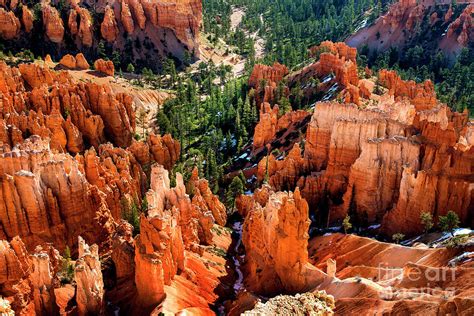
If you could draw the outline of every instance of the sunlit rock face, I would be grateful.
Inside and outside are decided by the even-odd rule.
[[[96,50],[104,44],[113,51],[118,51],[129,55],[133,59],[142,60],[152,68],[156,68],[159,64],[159,56],[163,57],[171,54],[178,59],[182,59],[186,51],[198,57],[199,53],[199,34],[202,21],[202,0],[181,0],[177,1],[165,0],[127,0],[97,1],[90,3],[90,1],[68,1],[60,4],[56,1],[42,1],[39,7],[31,7],[29,3],[20,1],[22,6],[21,10],[17,10],[18,1],[8,2],[0,7],[0,38],[6,41],[9,48],[28,48],[36,54],[51,53],[58,60],[62,54],[77,50],[73,53],[83,52],[89,58],[93,59],[97,58]],[[33,14],[41,14],[41,26],[36,18]],[[139,45],[139,49],[133,49],[132,45]],[[38,38],[45,40],[38,42]]]
[[[360,48],[366,44],[370,50],[376,50],[380,52],[385,51],[393,47],[403,50],[407,49],[407,44],[413,43],[412,33],[420,32],[420,26],[423,33],[423,23],[432,29],[443,30],[437,31],[425,39],[430,42],[430,46],[442,51],[447,55],[452,57],[459,54],[463,47],[468,47],[474,40],[474,33],[472,29],[473,21],[474,4],[470,1],[463,0],[456,3],[462,7],[462,10],[454,10],[453,4],[449,1],[436,1],[428,0],[422,1],[403,0],[392,3],[386,13],[376,20],[372,25],[362,28],[348,38],[345,42],[351,46]]]
[[[307,250],[309,225],[308,204],[301,196],[298,188],[294,193],[278,192],[269,194],[268,200],[261,204],[254,200],[252,205],[244,220],[242,240],[246,251],[245,266],[244,266],[246,286],[253,291],[265,295],[272,295],[278,293],[298,293],[309,289],[325,278],[325,274],[314,268],[308,261],[308,254]]]
[[[436,218],[452,210],[456,212],[464,225],[469,225],[473,219],[471,214],[473,190],[473,128],[466,113],[456,113],[437,100],[433,83],[428,80],[422,83],[402,80],[395,71],[382,70],[374,76],[369,69],[365,70],[364,79],[358,77],[357,71],[349,71],[355,67],[356,50],[342,43],[323,42],[320,46],[311,48],[311,53],[321,58],[316,62],[283,78],[289,82],[310,82],[312,78],[323,79],[317,89],[334,86],[337,101],[319,102],[314,105],[314,110],[303,137],[287,139],[278,135],[280,120],[304,122],[304,116],[300,116],[299,111],[292,111],[279,118],[278,107],[263,102],[260,113],[260,120],[255,129],[252,154],[260,159],[255,172],[258,181],[267,181],[274,190],[294,190],[297,186],[322,223],[339,223],[349,214],[358,222],[365,224],[382,223],[382,231],[389,236],[398,232],[411,235],[422,232],[423,228],[420,222],[420,212],[429,212]],[[248,204],[245,198],[239,198],[238,203]],[[260,155],[266,147],[271,154]]]

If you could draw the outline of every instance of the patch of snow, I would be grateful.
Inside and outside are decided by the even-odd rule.
[[[331,74],[328,75],[323,78],[323,79],[322,83],[326,83],[330,81],[334,78]]]
[[[329,100],[333,97],[334,97],[334,93],[336,92],[338,88],[338,84],[336,82],[334,85],[330,87],[330,88],[326,94],[323,98],[322,100],[324,101],[328,101]]]
[[[244,153],[237,158],[239,159],[243,159],[248,157],[249,153]]]
[[[474,252],[466,252],[452,259],[448,262],[448,265],[453,267],[457,265],[459,263],[464,263],[469,262],[474,260]]]
[[[256,181],[257,179],[258,178],[254,175],[252,175],[252,177],[248,179],[247,180],[246,182],[250,184]]]

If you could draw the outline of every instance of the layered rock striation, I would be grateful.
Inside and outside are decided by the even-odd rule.
[[[272,295],[280,293],[296,293],[305,291],[313,287],[325,277],[324,273],[314,268],[308,261],[308,254],[307,249],[309,222],[308,204],[301,196],[298,188],[294,193],[280,192],[269,192],[267,200],[253,200],[249,206],[243,208],[240,212],[246,215],[244,221],[242,239],[246,254],[244,269],[246,278],[245,283],[248,289],[263,295]]]
[[[423,1],[403,0],[394,2],[386,13],[377,19],[375,23],[360,30],[346,40],[347,45],[360,48],[366,44],[370,50],[384,51],[394,46],[400,50],[406,49],[421,41],[426,41],[437,50],[441,50],[450,56],[459,54],[461,48],[466,47],[474,40],[472,11],[474,7],[471,1],[462,0],[457,2],[460,10],[453,10],[452,1]]]
[[[474,151],[472,137],[473,125],[469,122],[467,112],[455,113],[436,99],[433,84],[429,81],[419,84],[412,81],[404,81],[393,71],[381,70],[377,77],[367,79],[342,80],[344,72],[336,72],[333,80],[340,85],[348,80],[350,84],[338,95],[351,97],[341,98],[339,102],[317,102],[310,121],[307,125],[305,138],[296,140],[302,145],[285,146],[285,151],[268,154],[274,148],[278,148],[278,123],[277,109],[263,103],[254,137],[254,156],[258,153],[255,149],[267,145],[267,156],[261,158],[255,171],[258,181],[267,181],[276,190],[293,190],[298,187],[321,223],[329,224],[340,222],[347,214],[360,224],[382,223],[382,231],[388,235],[400,232],[411,235],[423,231],[419,216],[423,212],[431,213],[436,220],[451,210],[457,213],[463,225],[472,224]],[[320,54],[320,61],[288,76],[288,82],[300,81],[321,74],[323,56],[330,55],[341,63],[353,63],[356,54],[344,44],[324,43],[320,46],[312,49],[313,54]]]
[[[154,56],[158,52],[161,57],[171,54],[182,60],[185,50],[198,57],[199,51],[199,31],[202,21],[202,4],[200,0],[161,1],[135,0],[118,0],[103,2],[97,2],[92,5],[87,1],[70,1],[62,3],[47,0],[34,7],[28,1],[20,1],[6,2],[0,6],[0,38],[4,39],[8,48],[28,48],[36,54],[44,54],[44,50],[57,57],[62,53],[74,51],[87,51],[88,58],[97,58],[96,54],[91,53],[90,47],[95,49],[104,44],[112,50],[117,50],[129,55],[131,60],[141,60],[153,67],[157,67],[159,59]],[[141,49],[133,49],[131,42],[139,43]],[[41,14],[41,19],[34,18],[34,14]],[[21,10],[16,9],[21,3]]]

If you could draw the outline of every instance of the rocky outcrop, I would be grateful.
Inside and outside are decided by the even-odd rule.
[[[430,43],[425,47],[425,54],[435,54],[441,49],[448,57],[456,57],[463,47],[467,47],[474,40],[474,34],[472,30],[473,21],[472,14],[474,6],[470,1],[458,1],[458,8],[463,6],[465,10],[453,10],[451,1],[437,1],[427,0],[423,1],[401,0],[393,3],[385,14],[380,17],[374,24],[363,28],[348,38],[345,42],[351,46],[360,48],[367,45],[370,50],[382,52],[394,47],[401,51],[405,51],[421,42]]]
[[[127,146],[131,144],[133,131],[135,123],[132,111],[132,99],[129,95],[113,93],[110,86],[91,83],[74,83],[73,79],[65,72],[55,72],[47,68],[43,68],[35,64],[20,64],[18,71],[15,67],[11,71],[11,77],[21,79],[9,89],[11,79],[5,75],[3,84],[9,93],[2,98],[4,119],[10,124],[18,128],[22,132],[17,136],[21,138],[29,133],[51,138],[51,146],[61,151],[68,150],[75,153],[81,150],[82,140],[96,147],[105,141],[105,132],[109,135],[114,143],[119,146]],[[13,91],[19,89],[23,92],[15,97]],[[9,137],[9,145],[15,145],[13,138]],[[1,68],[5,69],[9,68],[4,64],[0,64]],[[27,107],[30,111],[27,116],[26,111]]]
[[[32,13],[26,5],[23,5],[22,8],[22,21],[24,28],[27,33],[29,33],[32,31],[33,27],[33,22],[34,18]]]
[[[253,291],[265,295],[271,295],[277,293],[295,293],[304,291],[313,287],[324,279],[324,273],[316,269],[309,263],[307,250],[309,222],[308,205],[300,195],[299,188],[293,193],[276,192],[270,194],[267,201],[262,205],[255,201],[252,208],[247,214],[244,221],[242,239],[246,252],[245,266],[246,286]]]
[[[100,31],[101,29],[101,34],[104,39],[109,42],[114,42],[116,39],[119,32],[115,17],[114,11],[111,7],[107,6],[105,10],[104,17],[103,22],[102,20]],[[127,31],[128,31],[126,26],[124,25]],[[133,24],[133,19],[132,22]]]
[[[18,314],[29,313],[39,315],[49,315],[57,313],[55,298],[54,289],[60,286],[56,277],[61,259],[59,252],[49,245],[44,247],[38,246],[32,254],[29,254],[22,241],[19,237],[15,237],[9,242],[4,240],[0,242],[0,262],[3,261],[2,267],[5,269],[0,271],[0,294],[8,300],[13,311]]]
[[[146,216],[142,216],[140,222],[140,234],[135,241],[135,283],[137,288],[138,302],[146,309],[153,308],[163,301],[166,295],[166,286],[170,285],[174,277],[184,272],[185,264],[185,249],[199,250],[199,244],[211,244],[213,239],[211,230],[215,222],[225,224],[226,218],[225,208],[210,191],[207,185],[207,181],[198,179],[197,169],[193,174],[188,187],[192,188],[193,196],[192,201],[188,195],[180,174],[176,174],[176,188],[171,188],[167,170],[162,165],[155,165],[151,172],[151,187],[147,194],[148,208]]]
[[[80,70],[87,70],[91,67],[90,66],[85,57],[82,53],[78,53],[75,58],[76,60],[76,67]]]
[[[335,43],[328,41],[324,41],[318,46],[310,47],[309,54],[318,59],[317,61],[299,70],[295,71],[287,78],[290,87],[304,87],[302,94],[308,102],[312,102],[315,98],[320,99],[319,93],[325,92],[324,100],[332,99],[337,95],[347,103],[361,104],[361,99],[363,92],[359,91],[365,88],[362,80],[359,79],[356,61],[357,50],[343,43]]]
[[[289,71],[287,67],[276,62],[273,66],[269,66],[258,64],[255,66],[249,79],[249,86],[256,88],[258,88],[262,82],[262,80],[269,82],[277,83],[283,79],[283,77],[287,75]]]
[[[77,83],[65,72],[58,72],[32,64],[23,64],[13,69],[0,62],[0,79],[1,103],[0,122],[1,159],[0,176],[4,184],[1,190],[3,198],[0,202],[1,239],[10,239],[17,235],[21,236],[29,249],[43,242],[53,242],[58,249],[63,250],[66,245],[73,247],[79,234],[89,242],[98,243],[107,242],[114,227],[113,221],[121,218],[123,211],[122,203],[141,199],[145,193],[146,177],[143,166],[152,164],[155,160],[171,169],[179,156],[180,146],[170,135],[160,136],[150,135],[148,142],[132,142],[134,123],[131,96],[113,93],[110,86],[102,85]],[[114,146],[129,147],[128,149],[118,148]]]
[[[261,104],[259,115],[260,116],[259,121],[255,127],[253,141],[253,152],[255,153],[262,150],[264,146],[270,143],[274,143],[278,148],[278,143],[283,143],[285,139],[306,121],[310,115],[307,111],[302,110],[292,111],[286,113],[279,117],[279,108],[277,104],[272,108],[270,104],[265,102]],[[277,138],[277,134],[281,134],[281,136]]]
[[[0,204],[0,220],[2,224],[0,235],[2,239],[9,239],[20,235],[30,250],[36,245],[45,241],[54,243],[57,248],[64,249],[66,245],[73,246],[78,234],[84,234],[88,240],[99,242],[106,240],[108,233],[113,227],[110,214],[102,195],[98,189],[89,184],[76,161],[68,155],[50,153],[47,143],[36,138],[28,141],[21,147],[9,152],[3,152],[0,158],[3,167],[0,171],[2,182],[2,187],[1,191],[3,198]]]
[[[467,119],[467,113],[454,113],[436,99],[433,84],[429,81],[419,84],[412,81],[403,81],[395,71],[381,70],[378,79],[357,79],[358,85],[349,84],[341,93],[347,104],[332,102],[317,103],[311,120],[307,126],[305,139],[286,139],[281,141],[276,134],[277,110],[264,103],[260,114],[261,118],[255,130],[253,156],[260,160],[255,169],[258,182],[266,180],[274,190],[293,190],[299,186],[302,195],[316,212],[316,220],[326,224],[340,222],[350,213],[354,222],[366,224],[383,222],[382,231],[388,235],[399,232],[412,235],[422,231],[420,212],[429,212],[435,218],[446,214],[448,209],[455,211],[465,226],[473,220],[468,211],[472,204],[472,170],[469,166],[473,163],[472,139],[468,141],[466,136],[471,134],[472,126]],[[313,50],[313,54],[334,56],[338,62],[354,58],[344,45],[331,45],[327,43]],[[289,83],[316,76],[321,72],[321,60],[288,77]],[[265,146],[283,149],[283,152],[274,152],[264,157],[256,149]],[[245,206],[247,215],[249,202],[244,198],[238,198],[238,203]],[[287,142],[293,145],[279,147],[274,145]],[[297,142],[304,142],[304,154],[300,148]],[[444,194],[424,194],[420,192],[444,192]],[[332,80],[345,77],[337,73]]]
[[[343,43],[334,43],[329,41],[325,41],[318,46],[310,47],[310,54],[316,57],[320,57],[318,61],[292,74],[289,78],[289,83],[304,82],[313,77],[321,78],[330,78],[327,76],[333,76],[336,82],[344,87],[351,85],[358,86],[359,80],[357,72],[356,58],[357,52],[356,48],[352,48]]]
[[[76,58],[73,56],[69,54],[68,54],[64,56],[63,56],[59,62],[59,64],[67,68],[71,69],[75,69],[76,67]]]
[[[437,101],[433,83],[429,79],[420,85],[413,81],[406,81],[402,80],[395,71],[381,70],[379,76],[380,83],[389,90],[388,92],[396,98],[408,98],[412,104],[414,104],[417,110],[428,110],[432,108],[436,105]]]
[[[256,103],[260,104],[264,102],[274,103],[280,100],[275,100],[275,92],[277,85],[289,72],[287,67],[278,63],[274,63],[273,66],[269,66],[258,64],[254,66],[252,73],[249,78],[249,86],[256,90]]]
[[[101,269],[101,263],[99,257],[99,250],[97,245],[88,246],[83,239],[79,235],[78,246],[79,244],[78,257],[75,263],[76,298],[78,315],[97,314],[101,314],[104,307],[103,294],[104,296],[104,287]]]
[[[318,292],[312,293],[297,294],[294,296],[280,295],[269,300],[265,303],[260,302],[251,310],[247,311],[241,314],[246,316],[253,315],[264,315],[287,314],[318,315],[324,316],[329,315],[334,315],[333,311],[335,308],[335,302],[333,297],[323,292]]]
[[[456,36],[456,40],[460,45],[465,47],[474,40],[474,33],[473,29],[474,25],[474,20],[473,16],[474,12],[474,3],[467,6],[456,20],[450,24],[446,35],[448,38],[451,37]]]
[[[177,38],[186,45],[189,50],[197,49],[199,38],[199,30],[202,20],[202,2],[198,0],[193,0],[171,1],[166,0],[162,1],[145,1],[141,1],[144,13],[148,20],[153,26],[171,29],[175,32]],[[133,4],[131,8],[135,8]]]
[[[198,169],[194,168],[190,179],[188,184],[187,189],[193,196],[192,203],[200,208],[200,213],[206,213],[211,212],[216,224],[221,226],[225,226],[227,219],[226,209],[224,205],[218,198],[216,195],[214,195],[209,187],[208,181],[204,179],[199,179]]]
[[[315,57],[323,53],[328,52],[350,61],[356,64],[357,49],[352,47],[347,46],[345,43],[339,42],[324,41],[318,46],[314,46],[310,48],[310,53]]]
[[[0,8],[0,38],[10,41],[9,46],[31,50],[36,55],[48,53],[59,59],[62,54],[84,52],[88,58],[97,58],[89,48],[96,48],[100,45],[111,51],[125,52],[135,61],[141,61],[149,67],[158,72],[163,57],[170,55],[182,60],[186,51],[195,56],[199,56],[199,34],[202,21],[202,0],[184,0],[176,1],[162,0],[158,1],[142,0],[113,0],[94,2],[70,1],[66,3],[60,3],[56,1],[42,1],[39,8],[28,8],[26,4],[22,4],[21,10],[17,9],[18,1],[9,1]],[[33,27],[34,19],[32,11],[41,14],[43,27]],[[44,36],[45,43],[37,41]],[[136,48],[131,47],[129,43],[135,43]]]
[[[19,20],[12,11],[7,11],[3,8],[0,8],[0,37],[1,37],[6,40],[10,40],[13,39],[19,34],[21,25]]]
[[[94,62],[94,69],[108,76],[114,76],[114,65],[112,61],[108,60],[99,59]]]
[[[416,313],[448,313],[469,314],[472,309],[469,297],[472,285],[466,278],[470,278],[473,272],[467,261],[455,264],[457,257],[463,253],[462,248],[455,249],[439,248],[429,248],[422,244],[407,247],[396,245],[354,235],[330,234],[324,236],[316,237],[310,241],[309,251],[312,263],[321,269],[325,269],[331,261],[335,262],[338,268],[335,280],[321,285],[318,290],[324,290],[330,295],[334,296],[336,303],[335,315],[343,315],[357,313],[368,313],[388,312],[393,314]]]
[[[64,37],[64,25],[59,13],[55,8],[51,6],[46,2],[41,4],[42,14],[43,23],[45,31],[45,35],[47,36],[50,41],[57,44],[62,42]]]
[[[258,123],[255,128],[253,144],[254,149],[262,147],[273,139],[276,133],[276,129],[278,120],[278,113],[279,109],[278,106],[271,107],[269,103],[262,103],[259,114],[260,118]]]
[[[83,46],[87,47],[91,47],[93,43],[93,31],[92,18],[90,12],[86,8],[82,8],[76,5],[75,7],[71,9],[69,13],[68,24],[69,29],[71,33]]]
[[[134,31],[134,20],[129,6],[127,2],[123,0],[122,0],[121,7],[121,21],[125,30],[128,34],[132,34]],[[137,4],[136,10],[140,12],[139,15],[142,19],[142,23],[143,29],[145,22],[146,18],[145,18],[141,4],[137,1],[135,1],[136,6]]]

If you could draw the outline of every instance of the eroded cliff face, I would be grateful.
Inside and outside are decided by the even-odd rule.
[[[453,113],[446,105],[440,104],[436,97],[433,84],[429,81],[419,84],[401,79],[396,72],[383,70],[375,77],[370,77],[370,71],[365,70],[367,79],[353,78],[358,72],[348,70],[355,66],[355,52],[344,44],[324,43],[320,46],[312,48],[312,53],[321,57],[316,63],[286,77],[287,82],[309,82],[312,77],[322,78],[332,72],[334,76],[327,79],[339,86],[339,102],[317,102],[303,139],[292,140],[305,145],[282,146],[278,134],[278,108],[263,103],[259,122],[255,130],[253,155],[260,160],[255,171],[258,181],[267,180],[274,190],[292,190],[299,187],[303,196],[322,223],[338,223],[348,214],[359,223],[382,223],[382,231],[389,235],[399,232],[411,235],[422,231],[420,212],[430,212],[435,219],[451,210],[457,212],[464,226],[472,223],[474,152],[472,138],[473,125],[469,122],[467,113]],[[258,155],[265,144],[268,148],[267,153],[276,148],[284,152],[262,157]],[[330,59],[334,61],[324,65]]]
[[[61,52],[65,52],[66,43],[73,43],[73,49],[87,51],[89,59],[98,56],[91,54],[89,48],[97,48],[101,41],[113,50],[117,50],[130,55],[132,60],[141,60],[153,67],[157,66],[156,51],[162,56],[170,54],[182,59],[186,50],[197,56],[199,52],[199,31],[202,21],[202,4],[200,0],[161,1],[135,0],[94,1],[93,5],[87,1],[67,1],[61,5],[54,1],[45,0],[40,3],[39,12],[41,19],[34,19],[32,11],[39,8],[29,7],[29,3],[22,1],[7,2],[0,4],[0,36],[12,50],[17,46],[23,48],[28,48],[34,52],[46,51],[55,57],[59,57]],[[134,49],[128,42],[140,42],[140,49]],[[22,10],[15,10],[20,2],[22,6]],[[100,32],[93,32],[96,28]]]
[[[70,312],[99,314],[105,311],[107,300],[127,311],[141,314],[156,310],[177,313],[191,308],[210,314],[209,306],[219,298],[219,279],[227,275],[224,258],[215,254],[227,251],[231,241],[230,234],[218,225],[225,225],[227,218],[225,207],[211,191],[206,180],[200,179],[196,169],[186,186],[181,175],[176,176],[176,187],[171,188],[168,173],[180,156],[180,144],[169,135],[149,135],[146,140],[136,141],[131,137],[135,132],[135,116],[133,98],[127,93],[116,93],[110,84],[82,83],[69,71],[56,71],[52,69],[85,69],[87,62],[83,55],[65,55],[57,66],[49,59],[43,64],[21,64],[17,68],[1,63],[0,92],[0,241],[0,258],[8,267],[0,271],[0,294],[7,298],[12,310],[18,313],[52,314]],[[133,239],[133,228],[121,218],[130,213],[134,206],[141,205],[140,234]],[[66,274],[66,269],[74,270],[75,285],[62,285],[60,280]],[[63,254],[69,248],[76,260],[68,259],[66,267],[58,251],[50,247],[51,244]],[[181,295],[186,290],[193,294]],[[148,201],[141,206],[144,197]]]
[[[273,103],[280,101],[275,99],[275,91],[278,85],[281,81],[289,72],[288,68],[284,65],[278,64],[280,63],[276,63],[272,66],[260,65],[255,66],[249,79],[249,86],[256,90],[256,100],[257,104],[261,104],[262,102]]]
[[[454,12],[451,1],[435,1],[427,0],[423,1],[401,0],[392,4],[386,14],[380,17],[373,25],[363,28],[346,40],[346,43],[355,47],[361,47],[367,44],[371,50],[384,51],[392,47],[396,47],[402,49],[416,37],[427,35],[426,40],[432,43],[433,46],[449,55],[455,55],[459,53],[462,47],[467,47],[474,39],[472,14],[474,7],[471,1],[461,0],[456,3],[464,9]],[[426,32],[426,34],[420,34],[420,32]]]
[[[405,314],[419,313],[442,314],[456,313],[461,314],[470,314],[473,307],[469,297],[472,290],[472,266],[469,261],[460,262],[454,259],[464,252],[463,248],[430,248],[418,246],[408,247],[380,242],[373,239],[361,237],[354,235],[332,234],[327,236],[316,237],[310,241],[309,252],[312,263],[319,269],[333,269],[336,278],[333,282],[322,284],[317,289],[324,290],[335,298],[336,304],[335,315],[343,315],[357,313],[382,313]]]
[[[282,293],[296,293],[308,290],[324,279],[325,275],[309,264],[307,248],[309,223],[308,203],[302,198],[298,188],[294,193],[278,192],[269,192],[267,200],[253,200],[247,211],[241,210],[242,213],[246,213],[244,221],[242,239],[246,252],[244,271],[246,287],[254,292],[267,296]]]

